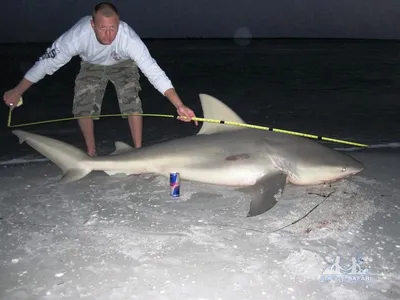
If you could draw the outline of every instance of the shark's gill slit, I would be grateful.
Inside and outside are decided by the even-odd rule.
[[[239,154],[226,157],[225,160],[229,161],[233,161],[242,160],[250,158],[250,155],[246,153],[242,154]]]

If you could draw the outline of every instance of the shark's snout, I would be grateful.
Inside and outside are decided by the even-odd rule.
[[[354,175],[359,173],[363,171],[365,168],[364,164],[356,160],[348,167],[349,175]]]
[[[332,178],[335,179],[344,179],[352,176],[357,174],[361,172],[365,169],[365,166],[360,162],[352,158],[350,158],[350,159],[343,167],[341,174],[337,174],[336,178]],[[331,180],[334,181],[336,180]]]
[[[306,164],[301,164],[297,165],[295,176],[290,176],[290,182],[295,184],[302,185],[318,184],[325,183],[334,182],[338,180],[347,178],[363,171],[365,167],[362,163],[346,155],[339,155],[335,154],[333,157],[334,159],[329,163],[322,162],[318,161],[311,165],[308,160]]]

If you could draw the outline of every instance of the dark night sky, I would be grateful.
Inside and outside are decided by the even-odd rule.
[[[253,37],[297,37],[400,39],[400,0],[250,0],[246,1],[208,0],[189,1],[185,0],[117,0],[112,2],[116,4],[120,10],[122,19],[134,28],[142,38],[199,37],[234,37],[238,29],[244,27],[249,29]],[[86,0],[82,1],[74,0],[54,1],[8,0],[6,8],[1,11],[2,33],[0,42],[21,42],[52,41],[84,15],[90,14],[92,6],[99,1]]]

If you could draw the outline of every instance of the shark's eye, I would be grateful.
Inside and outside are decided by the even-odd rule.
[[[343,167],[342,170],[342,172],[346,172],[346,167]]]

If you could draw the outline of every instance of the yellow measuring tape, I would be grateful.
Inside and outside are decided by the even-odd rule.
[[[368,148],[369,145],[353,142],[314,135],[286,130],[269,127],[247,124],[240,123],[227,121],[195,117],[191,120],[197,121],[215,123],[229,125],[237,126],[255,129],[271,131],[294,135],[320,140],[337,143],[339,143]],[[66,121],[84,118],[95,118],[106,117],[125,116],[129,116],[134,114],[111,114],[95,116],[91,116],[75,117],[65,118],[50,120],[28,123],[13,125],[11,125],[12,113],[12,107],[9,111],[8,122],[8,127],[13,128],[18,127],[29,126],[33,125]],[[146,116],[159,117],[172,118],[176,118],[180,117],[175,115],[159,114],[135,114],[133,115]],[[22,98],[17,106],[17,107],[22,105]]]

